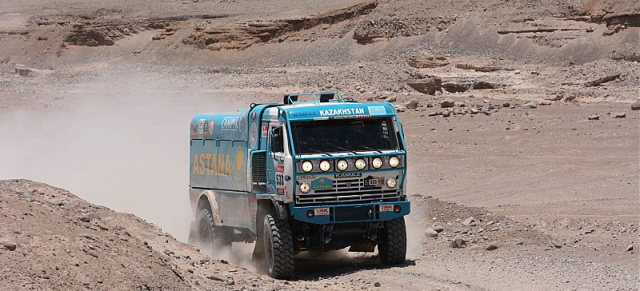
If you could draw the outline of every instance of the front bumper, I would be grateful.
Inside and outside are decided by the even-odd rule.
[[[410,201],[394,201],[392,202],[376,202],[364,204],[328,205],[314,206],[296,207],[290,204],[289,208],[290,212],[295,220],[301,221],[314,224],[323,224],[344,223],[365,222],[388,221],[410,214]]]

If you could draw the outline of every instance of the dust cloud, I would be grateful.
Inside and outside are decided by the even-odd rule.
[[[427,213],[425,213],[424,208],[418,208],[412,202],[411,213],[405,218],[407,233],[407,259],[416,259],[421,255],[420,250],[422,249],[421,245],[424,234],[425,226],[420,224],[420,222],[427,221]],[[423,188],[420,187],[420,182],[416,171],[411,168],[413,167],[409,164],[407,171],[408,172],[407,177],[406,192],[405,192],[411,202],[413,192],[414,193],[421,193]]]
[[[163,90],[167,85],[159,86],[164,80],[155,82],[127,80],[128,85],[107,82],[83,93],[74,92],[57,94],[64,101],[63,105],[54,108],[24,109],[13,111],[0,115],[0,179],[24,178],[46,183],[66,189],[92,203],[106,206],[116,211],[132,213],[156,225],[180,240],[186,242],[192,217],[188,194],[189,156],[189,127],[192,116],[199,113],[223,112],[248,107],[248,104],[228,100],[221,93],[216,96],[207,92],[168,92]]]

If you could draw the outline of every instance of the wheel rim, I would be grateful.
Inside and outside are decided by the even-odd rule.
[[[213,241],[213,236],[212,231],[209,226],[201,221],[199,229],[200,238],[203,243],[209,243]]]

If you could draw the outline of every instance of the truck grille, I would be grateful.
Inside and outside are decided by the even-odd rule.
[[[253,153],[252,156],[252,184],[254,192],[262,193],[266,193],[266,152],[262,151],[261,152]]]
[[[380,201],[398,201],[400,193],[398,189],[384,189],[381,187],[364,187],[364,179],[359,178],[353,179],[345,179],[335,180],[333,184],[333,189],[319,190],[315,190],[307,194],[298,193],[296,197],[296,205],[315,205],[338,204],[349,204],[364,203]]]

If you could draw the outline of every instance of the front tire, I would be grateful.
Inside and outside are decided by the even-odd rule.
[[[288,222],[280,219],[275,215],[267,214],[264,218],[263,234],[264,242],[264,252],[268,275],[276,279],[290,279],[294,277],[294,246],[292,232]]]
[[[383,264],[392,265],[405,263],[406,257],[407,242],[406,227],[404,217],[402,217],[397,219],[385,222],[381,237],[382,241],[378,244],[379,257]]]

